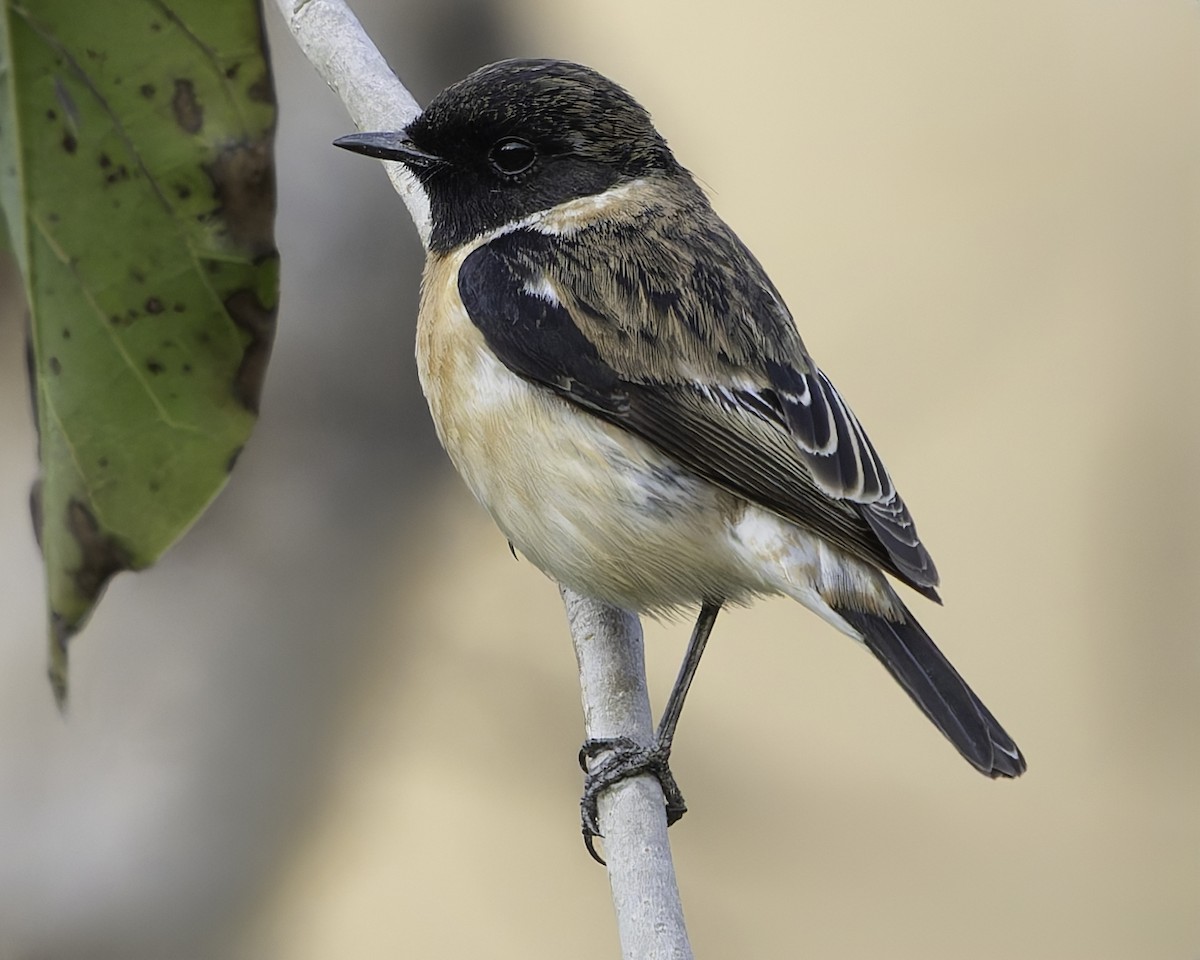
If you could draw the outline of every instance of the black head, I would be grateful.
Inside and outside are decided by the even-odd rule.
[[[615,185],[648,176],[673,174],[681,171],[645,109],[617,85],[588,67],[557,60],[506,60],[482,68],[444,90],[403,133],[360,134],[337,140],[337,145],[372,156],[404,162],[421,181],[430,197],[432,224],[431,249],[444,252],[476,236],[568,200],[598,194]]]

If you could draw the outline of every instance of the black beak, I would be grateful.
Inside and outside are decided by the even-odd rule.
[[[415,171],[429,169],[443,163],[442,158],[421,149],[414,144],[404,132],[370,132],[350,135],[334,140],[333,145],[374,158],[397,161]]]

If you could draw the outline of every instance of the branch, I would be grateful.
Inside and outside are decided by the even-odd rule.
[[[619,782],[601,794],[597,808],[624,960],[688,960],[692,957],[670,851],[663,792],[657,779],[646,774]],[[561,589],[578,663],[587,739],[605,739],[625,736],[646,747],[653,743],[655,734],[646,680],[641,626],[635,615]]]
[[[664,800],[658,781],[645,774],[616,784],[599,798],[599,815],[623,954],[625,960],[690,960],[691,955],[668,842]],[[420,106],[391,70],[343,0],[275,0],[291,32],[318,73],[341,98],[359,130],[401,130],[420,113]],[[654,732],[647,690],[640,625],[635,615],[562,591],[579,665],[587,737],[594,739],[624,736],[646,745],[653,742]],[[408,171],[399,163],[383,162],[391,180],[406,206],[426,247],[430,236],[430,217],[426,195]]]
[[[393,131],[403,129],[422,112],[419,104],[390,68],[344,0],[275,0],[285,21],[303,52],[323,79],[342,100],[359,131]],[[414,222],[424,246],[429,246],[430,216],[426,195],[410,172],[398,162],[381,161]]]

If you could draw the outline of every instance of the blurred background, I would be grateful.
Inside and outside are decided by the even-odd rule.
[[[1025,750],[1031,770],[1020,782],[990,782],[972,772],[871,659],[793,603],[770,602],[722,616],[687,708],[673,761],[692,810],[671,832],[691,936],[700,957],[1194,958],[1200,955],[1200,522],[1197,370],[1200,294],[1200,6],[1193,0],[914,0],[908,3],[610,0],[603,4],[448,0],[356,2],[366,27],[422,103],[477,65],[508,55],[558,56],[589,63],[630,88],[784,292],[813,353],[855,407],[898,482],[943,573],[945,608],[913,602],[922,621]],[[436,448],[411,356],[421,250],[381,168],[328,147],[351,125],[268,8],[281,107],[278,147],[284,298],[261,424],[225,494],[155,570],[118,578],[74,650],[72,712],[60,719],[44,680],[42,578],[26,508],[36,458],[24,379],[19,278],[0,263],[0,595],[7,625],[0,653],[0,960],[314,960],[336,956],[617,957],[605,873],[585,856],[578,835],[580,713],[573,656],[555,586],[510,553]],[[687,626],[647,625],[652,690],[661,706],[682,652]]]

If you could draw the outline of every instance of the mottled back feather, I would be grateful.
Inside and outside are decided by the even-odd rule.
[[[470,317],[500,359],[514,372],[645,438],[697,474],[823,536],[850,553],[879,566],[934,600],[938,577],[932,561],[918,538],[911,518],[865,432],[826,376],[813,363],[779,294],[756,259],[712,209],[689,177],[652,177],[623,187],[621,200],[601,215],[568,220],[536,217],[485,242],[466,259],[460,271],[459,290]]]

